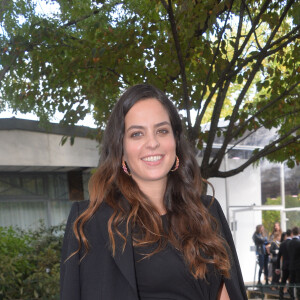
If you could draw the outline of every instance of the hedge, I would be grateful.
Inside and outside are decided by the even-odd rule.
[[[64,229],[64,225],[54,226],[47,229],[42,222],[38,229],[34,231],[28,230],[22,230],[18,228],[6,227],[0,227],[0,299],[20,300],[41,299],[59,299],[59,282],[60,254]]]

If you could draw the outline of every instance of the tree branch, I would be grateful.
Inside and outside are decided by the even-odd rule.
[[[252,27],[248,33],[244,41],[244,42],[238,51],[234,54],[232,59],[228,64],[220,76],[214,87],[212,89],[210,93],[202,110],[201,115],[199,118],[201,123],[201,119],[202,119],[206,109],[211,100],[216,92],[222,85],[224,81],[225,81],[232,78],[227,75],[232,68],[234,68],[234,66],[236,62],[241,54],[252,34],[255,30],[255,28],[259,21],[261,16],[266,10],[268,6],[272,1],[270,0],[266,0],[261,9],[259,13],[255,19],[252,24]]]
[[[210,100],[209,102],[206,101],[202,110],[202,112],[200,115],[201,104],[206,93],[209,80],[210,77],[218,54],[219,54],[220,50],[220,46],[222,41],[222,37],[225,31],[229,17],[230,11],[230,9],[227,13],[226,19],[224,23],[224,25],[220,33],[219,34],[219,38],[217,47],[213,57],[213,59],[210,65],[210,68],[208,74],[207,74],[203,90],[199,102],[199,107],[197,111],[195,124],[194,125],[194,129],[199,130],[200,125],[204,114],[204,112],[209,104]]]
[[[168,6],[164,0],[161,0],[161,2],[167,11],[169,18],[170,23],[173,37],[178,61],[179,63],[181,76],[182,80],[183,94],[183,98],[185,109],[187,114],[188,130],[189,134],[191,134],[191,130],[192,128],[191,124],[190,107],[188,89],[186,74],[185,69],[185,65],[184,61],[180,44],[178,32],[177,31],[175,19],[173,11],[172,4],[171,0],[168,0]]]
[[[11,60],[10,63],[4,66],[0,73],[0,88],[2,84],[2,82],[3,80],[5,75],[11,68],[14,64],[20,53],[21,52],[16,52],[11,56]]]
[[[267,9],[272,0],[266,0],[261,9],[259,13],[253,21],[252,24],[252,26],[245,38],[244,42],[243,43],[239,49],[234,55],[231,62],[230,61],[231,67],[235,64],[237,60],[240,56],[242,52],[246,46],[253,32],[254,34],[255,30],[255,29],[260,20],[260,19],[263,14]]]
[[[223,157],[230,140],[233,138],[232,134],[234,127],[235,122],[238,114],[239,108],[243,100],[245,95],[249,88],[261,64],[262,60],[262,59],[256,62],[250,75],[248,79],[238,97],[235,104],[232,114],[230,118],[229,124],[227,128],[225,138],[222,146],[218,151],[216,155],[212,161],[211,160],[210,166],[213,166],[213,168],[219,168],[221,164]]]
[[[264,48],[268,48],[279,29],[283,21],[295,0],[290,0],[285,7],[285,8],[282,14],[279,19],[279,21],[272,32]]]
[[[75,25],[80,22],[91,17],[92,16],[99,14],[102,11],[99,9],[92,11],[92,13],[84,16],[75,20],[72,20],[61,26],[61,28],[64,28],[69,27],[73,25]]]
[[[235,76],[247,65],[251,62],[260,58],[261,58],[262,54],[260,51],[259,53],[255,54],[243,61],[243,63],[238,66],[235,70],[227,74],[226,78],[227,80],[230,79]],[[269,57],[270,56],[275,53],[276,53],[282,49],[298,38],[300,38],[300,33],[298,33],[280,45],[276,48],[266,52],[265,53],[263,58]],[[275,42],[271,44],[270,44],[267,50],[273,47],[277,42],[275,44]],[[300,28],[300,24],[298,27],[297,25],[297,29],[298,31]],[[297,31],[296,30],[292,30],[295,31]]]
[[[270,44],[266,43],[264,47],[265,51],[271,49],[273,50],[271,50],[266,52],[265,58],[277,52],[289,44],[293,41],[300,37],[299,31],[300,29],[300,25],[298,25],[292,30],[287,34],[276,40],[272,43],[269,39]],[[255,54],[243,61],[243,63],[238,66],[233,72],[229,73],[228,74],[226,79],[234,77],[237,74],[247,65],[254,60],[258,59],[261,55],[261,51],[260,53]],[[287,40],[285,39],[289,39],[283,43],[279,46],[276,49],[272,49],[275,45],[280,43],[284,40]],[[289,37],[294,34],[295,32],[296,34],[290,38]]]
[[[127,81],[124,77],[124,75],[122,75],[115,70],[116,69],[108,68],[107,66],[107,70],[108,70],[115,75],[119,77],[122,77],[122,79],[124,82],[125,83],[129,86],[131,85],[129,81]]]
[[[296,126],[293,130],[290,131],[280,138],[268,145],[263,149],[259,151],[246,162],[237,168],[227,171],[224,172],[216,170],[210,174],[209,173],[210,177],[215,177],[224,178],[235,175],[241,172],[250,165],[261,158],[273,153],[295,143],[298,143],[300,139],[300,135],[297,135],[290,139],[284,143],[276,147],[276,143],[277,144],[282,141],[300,128],[300,126]]]
[[[271,124],[276,120],[292,115],[293,115],[300,112],[300,109],[296,109],[298,110],[291,111],[277,117],[268,122],[267,121],[265,125],[262,125],[260,126],[254,130],[250,132],[241,139],[239,140],[235,143],[229,148],[228,147],[225,153],[227,153],[232,150],[238,145],[245,140],[250,136],[257,132],[260,129],[264,127],[265,127],[266,124]]]
[[[251,23],[253,27],[253,21],[251,15],[251,14],[247,5],[245,1],[246,0],[242,0],[242,2],[246,9]],[[256,33],[255,29],[254,31],[254,35],[256,43],[258,47],[258,49],[262,50],[262,49],[259,43]]]
[[[279,38],[272,43],[270,44],[269,48],[273,48],[275,45],[280,43],[284,40],[288,38],[293,34],[296,33],[295,37],[299,37],[299,35],[300,25],[297,26],[287,34]]]
[[[230,85],[230,81],[226,81],[224,88],[219,91],[217,99],[214,108],[212,117],[212,121],[210,127],[207,143],[207,145],[204,152],[202,163],[203,167],[204,167],[208,166],[212,148],[213,148],[213,144],[218,126],[218,124],[221,112],[226,95],[228,89]]]
[[[267,109],[269,108],[277,102],[281,100],[282,98],[286,96],[300,84],[300,81],[299,81],[293,85],[288,89],[287,89],[280,95],[271,101],[269,102],[248,119],[240,126],[238,126],[236,130],[233,134],[233,138],[237,137],[250,122],[256,118],[256,117]]]
[[[204,24],[205,24],[204,27],[195,31],[195,37],[199,37],[200,36],[204,33],[205,33],[208,28],[208,22],[210,18],[210,15],[208,14]],[[224,13],[227,9],[226,8],[225,9],[226,5],[223,10],[219,11],[219,13],[215,15],[218,16]],[[227,7],[230,6],[229,10],[231,10],[232,5],[234,1],[235,0],[231,0]],[[218,4],[219,3],[222,1],[218,0]]]
[[[241,3],[240,10],[239,21],[237,33],[236,39],[234,47],[234,52],[235,54],[238,50],[239,43],[240,41],[241,35],[243,24],[244,13],[245,7],[247,8],[247,6],[245,4],[244,0]]]

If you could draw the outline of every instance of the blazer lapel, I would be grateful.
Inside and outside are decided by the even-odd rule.
[[[137,297],[138,298],[136,279],[135,272],[135,267],[133,250],[131,234],[131,228],[127,237],[126,246],[123,252],[124,241],[116,232],[114,235],[116,246],[115,256],[113,257],[118,267],[123,275],[129,283]],[[102,233],[105,238],[107,242],[107,245],[110,249],[110,244],[107,227],[108,220],[113,212],[111,207],[105,203],[102,204],[105,213],[105,217],[103,221],[105,222],[105,226],[101,225],[100,226]],[[127,223],[123,222],[118,229],[125,237],[126,235],[126,224]]]
[[[131,232],[129,229],[129,234],[127,237],[126,245],[124,251],[123,250],[124,240],[117,234],[115,234],[116,249],[116,253],[115,254],[114,259],[117,265],[125,278],[126,278],[133,289],[136,295],[138,295],[137,290],[136,278],[135,273],[135,267],[133,249],[131,234]],[[126,232],[126,224],[122,223],[119,227],[120,232],[125,236]]]

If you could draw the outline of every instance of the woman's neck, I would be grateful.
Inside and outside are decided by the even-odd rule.
[[[166,213],[166,209],[163,201],[166,188],[166,182],[160,181],[150,181],[145,184],[141,184],[137,183],[140,189],[148,198],[156,209],[160,215],[162,215]]]

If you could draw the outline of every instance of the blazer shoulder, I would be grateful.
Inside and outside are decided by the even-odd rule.
[[[220,212],[222,215],[223,213],[223,211],[219,202],[215,197],[208,195],[203,195],[202,197],[201,195],[201,200],[204,205],[208,210],[214,217],[219,217]]]
[[[113,212],[113,210],[106,202],[102,202],[97,209],[94,214],[90,217],[85,226],[87,231],[87,233],[95,227],[99,227],[100,224],[102,228],[102,224],[107,224],[108,221]],[[87,210],[90,204],[90,200],[84,200],[80,201],[77,201],[73,202],[68,218],[66,229],[67,233],[70,229],[73,225],[76,219],[83,213]]]
[[[220,233],[227,243],[227,248],[230,260],[231,265],[230,274],[230,279],[225,278],[224,280],[226,287],[231,299],[236,299],[243,300],[247,299],[243,278],[240,267],[234,243],[229,226],[219,202],[215,197],[209,196],[202,196],[201,198],[202,202],[206,207],[211,215],[215,218],[219,226]]]
[[[83,200],[79,201],[75,201],[73,204],[73,205],[77,205],[78,209],[78,210],[80,213],[84,211],[88,208],[90,201],[88,200]]]
[[[202,203],[204,204],[206,208],[210,208],[208,207],[211,206],[216,199],[213,197],[209,195],[202,195],[201,198]]]
[[[90,200],[83,200],[79,201],[74,201],[71,208],[71,212],[75,210],[77,210],[76,211],[78,215],[82,213],[88,208],[90,204]],[[96,214],[111,214],[113,210],[107,203],[103,201],[99,206],[95,213]]]
[[[284,240],[280,245],[280,248],[284,249],[288,249],[287,248],[291,240],[289,238],[288,240]]]

